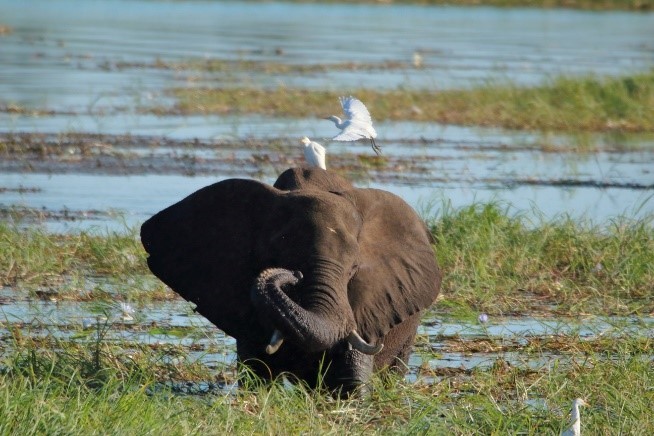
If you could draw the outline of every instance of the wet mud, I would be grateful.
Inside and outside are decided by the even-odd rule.
[[[0,171],[54,174],[93,174],[114,175],[179,174],[189,176],[203,176],[215,174],[256,177],[265,174],[270,175],[287,167],[305,165],[299,146],[294,138],[251,138],[232,140],[182,140],[153,136],[85,134],[45,134],[18,133],[0,136]],[[455,143],[459,155],[450,154],[452,145],[438,139],[432,141],[424,138],[417,140],[394,140],[392,153],[376,156],[366,152],[329,154],[329,167],[355,180],[378,183],[433,186],[437,184],[470,182],[470,174],[448,174],[447,178],[434,171],[434,166],[445,161],[466,160],[465,154],[474,154],[478,159],[488,155],[488,160],[494,159],[489,153],[512,153],[533,151],[533,147],[499,144]],[[654,183],[648,183],[562,178],[557,179],[513,177],[509,174],[490,174],[485,177],[475,177],[475,182],[490,187],[545,186],[570,187],[613,188],[637,190],[653,190]],[[439,147],[442,152],[426,154],[403,153],[401,148]],[[0,186],[0,192],[14,191],[23,193],[34,192],[42,188],[26,187],[11,188]],[[642,151],[654,162],[654,153]],[[554,153],[550,148],[543,153]]]

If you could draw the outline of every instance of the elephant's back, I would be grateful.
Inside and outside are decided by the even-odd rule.
[[[289,168],[280,175],[273,186],[278,189],[287,191],[304,190],[317,190],[337,192],[353,189],[353,185],[348,180],[333,172],[319,168]]]

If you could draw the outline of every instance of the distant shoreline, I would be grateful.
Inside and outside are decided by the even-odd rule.
[[[311,0],[295,0],[299,3],[351,3],[400,4],[432,5],[455,6],[474,6],[507,7],[552,8],[560,8],[586,10],[614,10],[637,11],[650,11],[654,10],[654,0],[321,0],[317,1]]]

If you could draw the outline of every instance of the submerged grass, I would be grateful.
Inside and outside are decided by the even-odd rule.
[[[413,67],[409,63],[398,61],[387,61],[374,63],[354,62],[342,62],[322,64],[318,63],[312,64],[294,64],[268,61],[246,60],[210,59],[193,59],[181,61],[167,61],[159,59],[151,63],[125,62],[119,62],[115,64],[107,65],[107,67],[122,69],[141,68],[147,68],[182,71],[189,70],[201,71],[211,73],[227,73],[247,71],[269,74],[297,74],[320,73],[331,71],[360,71],[405,69]]]
[[[468,125],[495,126],[516,129],[528,129],[550,131],[617,131],[640,132],[654,131],[654,70],[626,77],[599,78],[594,76],[581,78],[564,77],[551,80],[543,86],[527,88],[509,84],[490,84],[467,90],[403,90],[377,91],[369,89],[356,89],[349,92],[365,102],[376,120],[405,120]],[[343,92],[308,90],[293,88],[261,89],[249,88],[177,88],[172,91],[179,101],[173,111],[183,113],[259,113],[274,116],[323,117],[340,112],[337,99]]]

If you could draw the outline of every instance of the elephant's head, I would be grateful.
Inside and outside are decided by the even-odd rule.
[[[375,353],[389,330],[433,302],[439,290],[440,277],[426,228],[414,211],[400,198],[387,192],[373,189],[353,189],[348,181],[321,170],[288,170],[276,184],[280,189],[250,180],[230,179],[203,188],[157,214],[144,223],[141,230],[142,243],[149,254],[148,264],[153,273],[186,299],[195,303],[199,312],[239,342],[256,345],[263,360],[285,340],[279,354],[288,346],[307,355],[329,350],[347,340],[364,353]]]

